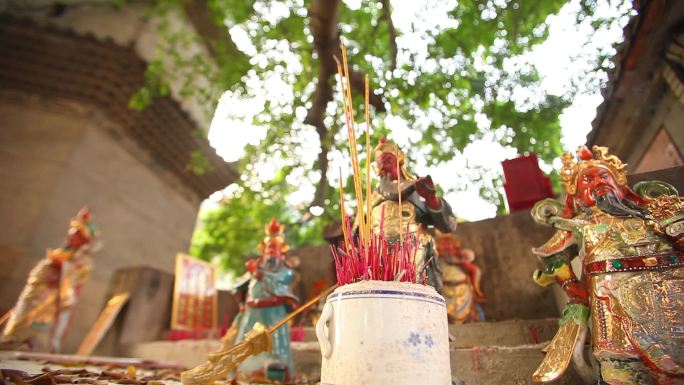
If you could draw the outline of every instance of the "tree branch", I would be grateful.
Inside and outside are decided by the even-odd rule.
[[[382,10],[381,17],[386,21],[388,29],[389,37],[389,41],[391,53],[391,60],[390,71],[395,71],[397,63],[397,58],[398,50],[396,41],[397,37],[397,33],[391,17],[392,14],[390,0],[380,0],[382,6]]]
[[[311,22],[311,32],[313,37],[315,50],[318,56],[318,67],[316,88],[312,94],[312,104],[303,123],[315,126],[321,145],[321,150],[318,155],[318,165],[321,172],[321,178],[317,184],[316,191],[310,206],[323,206],[325,189],[327,182],[328,160],[327,155],[332,145],[330,131],[324,122],[328,103],[333,100],[333,82],[334,76],[337,72],[337,66],[333,57],[341,57],[340,42],[340,36],[338,31],[339,15],[339,0],[313,0],[309,9],[309,14]],[[364,75],[350,69],[350,86],[363,95],[364,91]],[[382,96],[369,92],[369,103],[375,107],[377,111],[382,112],[386,111]]]
[[[351,87],[362,95],[365,93],[365,86],[364,75],[350,69],[350,83]],[[371,87],[369,90],[369,104],[373,106],[378,112],[386,112],[384,101],[380,95],[376,95]]]
[[[320,151],[318,155],[318,167],[320,171],[321,177],[317,183],[313,198],[309,206],[309,208],[316,206],[324,207],[325,193],[327,182],[327,174],[329,166],[328,154],[331,148],[334,135],[333,129],[328,130],[323,126],[323,130],[316,128],[318,134],[321,141]]]

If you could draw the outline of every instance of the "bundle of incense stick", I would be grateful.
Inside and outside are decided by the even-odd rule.
[[[365,280],[399,281],[404,282],[418,283],[420,279],[420,272],[416,264],[418,244],[416,237],[411,234],[406,234],[405,241],[401,243],[397,242],[389,243],[382,230],[377,234],[371,233],[367,245],[362,245],[359,238],[351,237],[349,245],[345,245],[345,250],[333,247],[332,252],[336,270],[338,285],[344,285]],[[350,217],[345,215],[344,229],[351,234],[352,228]]]
[[[346,213],[341,171],[339,185],[344,249],[332,247],[339,285],[368,280],[400,281],[418,283],[420,272],[416,265],[417,240],[412,234],[400,232],[399,242],[391,243],[385,239],[383,228],[384,218],[380,218],[380,230],[378,234],[372,233],[373,216],[371,202],[371,193],[370,168],[371,161],[370,138],[369,93],[368,75],[365,78],[366,157],[365,178],[365,198],[356,138],[356,125],[354,120],[353,101],[348,82],[349,73],[346,48],[342,45],[342,63],[336,60],[340,83],[340,91],[344,109],[352,168],[354,188],[357,205],[358,227],[358,237],[354,237],[353,229],[350,218]],[[397,183],[398,189],[401,183]],[[404,227],[400,224],[400,230]]]

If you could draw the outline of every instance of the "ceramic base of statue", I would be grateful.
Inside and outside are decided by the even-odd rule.
[[[325,306],[316,326],[316,333],[321,347],[322,357],[321,384],[336,385],[378,385],[382,384],[403,385],[428,384],[435,385],[451,385],[451,379],[447,315],[445,301],[431,286],[402,282],[365,281],[339,287],[328,297]]]

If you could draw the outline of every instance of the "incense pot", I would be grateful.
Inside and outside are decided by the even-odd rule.
[[[331,385],[377,385],[382,384],[405,385],[425,384],[438,385],[450,385],[451,379],[447,317],[445,301],[431,286],[406,282],[382,281],[373,280],[349,284],[338,288],[329,296],[316,326],[316,334],[321,347],[322,359],[321,383]]]

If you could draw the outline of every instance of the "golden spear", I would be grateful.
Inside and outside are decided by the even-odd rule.
[[[288,322],[296,316],[316,303],[322,298],[330,294],[338,285],[335,285],[322,292],[269,328],[260,323],[254,325],[253,329],[246,333],[245,338],[242,342],[227,349],[207,354],[207,362],[187,371],[181,372],[181,381],[183,385],[210,385],[215,381],[225,378],[231,371],[235,370],[240,363],[250,356],[258,354],[262,352],[270,352],[272,348],[271,339],[270,335],[276,330]]]
[[[21,315],[20,318],[11,321],[4,331],[4,335],[10,335],[14,333],[16,329],[30,324],[36,318],[57,301],[57,294],[52,293],[39,304],[25,314]],[[16,310],[16,306],[15,306],[4,314],[0,319],[0,325],[1,325],[8,321]]]

